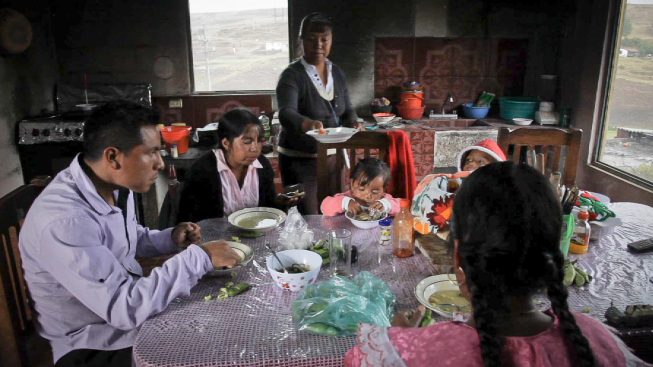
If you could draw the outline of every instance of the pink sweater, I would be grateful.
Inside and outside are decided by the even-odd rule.
[[[477,331],[466,324],[455,322],[441,322],[424,328],[402,328],[394,327],[389,329],[365,324],[361,325],[357,339],[358,344],[345,355],[344,366],[457,366],[482,367],[483,364]],[[504,348],[503,358],[511,358],[513,362],[506,365],[542,367],[570,367],[575,364],[569,360],[563,333],[556,317],[550,329],[536,335],[525,337],[507,337]],[[643,366],[647,365],[629,352],[626,346],[611,333],[601,322],[583,314],[574,313],[577,323],[589,341],[597,362],[597,366],[623,367],[628,359],[634,365]]]
[[[342,193],[327,197],[322,201],[320,209],[324,216],[334,216],[345,212],[346,211],[343,204],[347,198],[352,198],[350,190]],[[381,201],[388,210],[389,208],[389,215],[394,216],[399,212],[400,208],[399,200],[386,193]]]

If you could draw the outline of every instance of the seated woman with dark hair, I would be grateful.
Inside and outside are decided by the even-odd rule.
[[[359,329],[358,344],[345,355],[344,366],[540,366],[545,367],[646,365],[630,352],[625,345],[599,321],[583,314],[570,311],[567,303],[568,293],[563,283],[563,256],[559,248],[562,215],[559,202],[546,178],[531,167],[510,162],[488,164],[475,170],[457,192],[454,207],[454,270],[462,296],[471,302],[472,311],[468,322],[455,321],[439,322],[426,328],[394,327],[389,329],[365,324]],[[544,311],[534,303],[533,296],[544,291],[550,302],[550,308]],[[419,321],[419,316],[403,322],[394,325],[410,326]]]
[[[188,172],[180,198],[178,221],[199,221],[206,218],[223,217],[244,208],[263,206],[264,207],[277,207],[294,204],[297,199],[289,200],[275,196],[274,173],[270,162],[261,154],[263,129],[257,117],[248,110],[236,109],[228,112],[220,118],[217,132],[218,138],[217,147],[197,160]]]

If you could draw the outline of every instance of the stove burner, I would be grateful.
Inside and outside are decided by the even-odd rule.
[[[55,115],[45,116],[22,120],[18,125],[18,145],[26,145],[48,143],[73,142],[79,142],[83,141],[83,132],[84,124],[88,116],[76,114],[64,114],[60,115]]]

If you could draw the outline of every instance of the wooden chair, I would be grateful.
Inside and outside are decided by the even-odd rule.
[[[317,201],[319,205],[325,197],[343,191],[342,176],[341,177],[342,170],[345,164],[344,158],[343,149],[348,149],[348,154],[350,165],[347,177],[351,174],[356,163],[358,157],[362,157],[366,158],[372,156],[387,162],[387,156],[390,143],[390,139],[387,133],[366,131],[359,131],[345,142],[339,143],[322,143],[318,142],[317,147]],[[335,172],[337,179],[334,188],[331,184],[334,173],[329,168],[327,152],[328,149],[337,149],[335,156]]]
[[[18,236],[25,216],[33,202],[49,181],[49,177],[34,180],[29,184],[21,186],[0,199],[0,243],[2,247],[2,253],[0,257],[0,351],[1,359],[0,364],[8,366],[52,366],[52,356],[48,342],[39,336],[35,331],[33,320],[34,313],[31,307],[31,301],[23,275],[22,265],[18,245]]]
[[[503,127],[499,129],[497,142],[508,158],[517,163],[526,163],[531,160],[530,156],[536,156],[535,160],[542,160],[543,174],[559,171],[563,174],[560,182],[569,187],[575,185],[576,173],[579,161],[582,130],[578,129],[569,129],[542,127],[524,128]]]

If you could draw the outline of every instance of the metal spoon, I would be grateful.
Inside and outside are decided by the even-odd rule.
[[[273,255],[281,266],[282,268],[284,273],[288,274],[288,272],[286,268],[283,264],[283,263],[279,258],[276,253],[272,248],[269,243],[266,243],[265,246],[268,250],[270,250]]]

